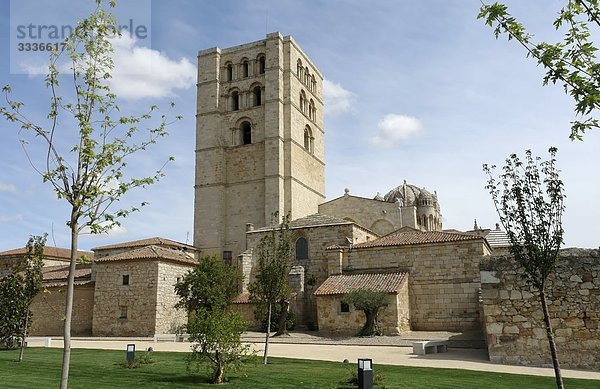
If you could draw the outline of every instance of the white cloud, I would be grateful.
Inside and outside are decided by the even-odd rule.
[[[148,97],[157,98],[174,95],[174,89],[186,89],[195,85],[196,71],[196,66],[184,57],[177,61],[171,59],[161,52],[145,47],[137,47],[134,39],[125,35],[117,39],[112,40],[114,51],[114,59],[115,67],[110,84],[112,91],[119,97],[132,100]]]
[[[352,107],[354,99],[354,94],[341,86],[340,84],[324,79],[323,82],[323,90],[325,102],[325,112],[328,114],[332,114],[349,111]]]
[[[0,192],[16,192],[16,186],[12,184],[8,184],[0,182]]]
[[[380,129],[379,133],[371,139],[371,142],[376,145],[385,147],[389,147],[401,141],[409,139],[417,135],[424,130],[422,124],[417,118],[409,116],[396,114],[386,114],[382,120],[380,120],[377,127]]]
[[[17,214],[15,215],[0,215],[0,223],[7,223],[24,220],[21,214]]]

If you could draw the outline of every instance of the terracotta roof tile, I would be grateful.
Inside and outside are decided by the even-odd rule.
[[[55,286],[66,285],[69,271],[69,266],[64,266],[50,266],[42,268],[43,282],[45,286]],[[75,284],[77,285],[91,281],[92,268],[92,264],[77,264],[75,272]]]
[[[190,264],[197,264],[196,260],[182,251],[153,245],[150,245],[139,248],[99,258],[96,261],[97,263],[130,260],[160,259]]]
[[[232,301],[233,304],[249,304],[250,302],[250,294],[248,293],[244,293],[237,295]]]
[[[59,259],[70,260],[70,249],[47,246],[45,245],[43,255],[49,259]],[[27,249],[24,247],[1,252],[0,253],[0,257],[15,256],[23,255],[27,254]],[[77,258],[80,259],[84,254],[89,260],[93,260],[94,253],[85,251],[78,251],[78,255]]]
[[[123,248],[130,248],[153,245],[158,246],[162,246],[185,249],[196,250],[194,246],[175,241],[169,239],[158,237],[154,237],[145,239],[121,243],[103,246],[92,248],[92,250],[97,251],[114,249]]]
[[[476,240],[483,240],[482,237],[464,233],[454,233],[434,231],[425,232],[419,231],[413,231],[399,230],[374,240],[357,244],[352,246],[353,249],[376,247],[392,246],[413,245],[435,243],[441,243],[465,241]]]
[[[393,273],[376,273],[354,274],[348,274],[336,275],[328,277],[314,293],[316,295],[330,295],[345,294],[355,289],[369,289],[383,292],[392,293],[398,292],[402,284],[406,279],[409,274],[401,272],[395,272]]]

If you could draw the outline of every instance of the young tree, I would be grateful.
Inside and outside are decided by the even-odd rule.
[[[151,121],[156,106],[151,106],[148,112],[140,116],[121,116],[115,94],[111,93],[109,82],[113,66],[111,38],[115,35],[116,20],[112,14],[104,10],[102,0],[96,0],[97,6],[94,12],[81,21],[60,47],[60,51],[51,53],[49,71],[46,77],[46,85],[51,94],[49,111],[46,123],[33,123],[23,111],[23,103],[10,99],[10,86],[2,88],[6,96],[7,107],[0,107],[0,113],[9,121],[20,125],[22,133],[44,143],[45,152],[37,158],[27,154],[31,164],[44,181],[50,184],[59,199],[64,199],[70,205],[70,213],[67,221],[71,237],[71,255],[66,297],[63,363],[61,378],[61,388],[67,388],[71,346],[71,323],[73,303],[74,279],[79,235],[85,227],[93,233],[105,232],[120,224],[119,220],[140,209],[136,207],[117,209],[111,207],[133,188],[142,188],[154,183],[163,176],[162,167],[150,176],[139,178],[127,176],[124,171],[131,156],[153,144],[160,138],[166,135],[167,117],[163,114],[156,124]],[[68,77],[61,77],[63,58],[69,63]],[[27,142],[22,141],[25,151]],[[111,0],[110,7],[116,3]]]
[[[222,310],[231,304],[232,299],[238,294],[238,286],[242,283],[243,275],[237,269],[214,256],[203,256],[199,261],[194,270],[186,274],[181,281],[175,285],[175,291],[179,298],[176,308],[183,308],[191,314],[203,308],[209,311]]]
[[[542,161],[540,157],[533,157],[531,151],[527,149],[525,163],[515,154],[510,155],[498,178],[493,177],[495,166],[483,165],[483,169],[489,178],[486,187],[491,196],[502,224],[510,240],[510,251],[519,265],[524,269],[523,277],[531,287],[538,291],[558,388],[563,387],[560,368],[546,297],[546,283],[548,276],[554,272],[559,256],[559,250],[563,241],[562,215],[564,211],[564,199],[563,184],[559,177],[559,171],[556,167],[556,147],[549,148],[550,160]]]
[[[486,24],[494,28],[496,39],[502,34],[507,34],[509,40],[514,39],[524,47],[528,56],[533,58],[546,69],[546,74],[543,80],[543,85],[561,83],[564,89],[573,99],[575,103],[575,113],[579,118],[571,123],[571,140],[582,140],[586,130],[598,128],[600,124],[595,116],[600,108],[600,78],[599,73],[600,65],[596,57],[597,48],[592,39],[593,33],[600,33],[600,8],[598,0],[568,0],[566,5],[562,8],[553,24],[556,30],[565,29],[563,40],[553,44],[545,42],[533,42],[533,35],[529,34],[524,26],[508,13],[506,5],[495,3],[491,5],[484,4],[481,8],[478,18],[484,19]]]
[[[242,280],[242,274],[234,267],[213,256],[207,256],[200,259],[194,270],[185,275],[182,280],[175,285],[175,291],[179,298],[176,308],[186,308],[189,319],[186,329],[190,336],[189,341],[194,342],[191,355],[188,359],[188,363],[197,362],[199,367],[201,361],[209,360],[213,367],[213,373],[212,382],[218,384],[224,381],[226,371],[237,367],[247,355],[249,348],[241,344],[241,334],[247,326],[238,312],[225,311],[237,293],[238,287]]]
[[[267,329],[265,337],[265,347],[263,359],[263,363],[267,365],[268,359],[268,351],[273,305],[279,303],[283,307],[279,319],[279,324],[283,323],[283,331],[285,331],[285,325],[287,317],[287,309],[289,305],[289,290],[288,281],[289,265],[292,253],[289,229],[290,216],[286,214],[278,228],[274,228],[266,235],[262,238],[257,247],[258,267],[258,273],[255,281],[249,285],[249,289],[252,299],[256,302],[258,307],[262,306],[267,308]],[[278,324],[278,333],[281,329]],[[279,215],[275,215],[276,220]]]
[[[388,306],[388,298],[387,293],[368,289],[356,289],[351,291],[344,297],[343,302],[354,305],[355,308],[364,312],[366,319],[364,325],[357,335],[364,336],[383,335],[383,332],[378,323],[378,315],[379,311]]]
[[[12,348],[20,343],[19,362],[23,359],[25,341],[30,323],[31,312],[30,307],[32,301],[42,288],[43,277],[42,273],[43,261],[43,252],[47,236],[31,236],[26,245],[27,253],[23,262],[18,264],[9,275],[0,280],[0,342],[4,343],[7,348]]]

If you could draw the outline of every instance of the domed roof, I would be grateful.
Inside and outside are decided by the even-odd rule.
[[[417,205],[416,201],[419,197],[421,190],[417,186],[407,183],[405,179],[403,184],[391,190],[384,196],[384,200],[388,202],[395,203],[397,198],[403,206],[412,206]]]
[[[433,197],[432,194],[429,192],[424,188],[423,187],[420,191],[419,198],[420,200],[431,199],[432,201]]]

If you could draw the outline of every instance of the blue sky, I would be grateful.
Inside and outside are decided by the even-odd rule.
[[[328,200],[342,195],[346,186],[355,195],[373,197],[378,191],[383,194],[405,181],[438,193],[445,228],[472,229],[474,218],[482,227],[493,227],[498,220],[486,190],[482,163],[501,164],[509,154],[529,149],[543,155],[551,144],[559,148],[558,159],[567,194],[564,222],[566,246],[598,247],[599,197],[600,131],[588,132],[583,143],[569,141],[569,122],[574,119],[573,104],[558,86],[542,87],[543,71],[512,41],[494,39],[492,30],[476,18],[481,2],[473,0],[369,1],[348,0],[326,1],[217,1],[173,0],[169,1],[131,0],[120,5],[117,12],[126,20],[133,14],[138,22],[150,24],[148,39],[121,42],[117,48],[117,65],[121,68],[113,86],[125,111],[137,112],[154,103],[165,108],[171,100],[176,103],[175,111],[185,119],[169,128],[170,136],[149,152],[130,161],[131,174],[141,174],[160,165],[171,154],[177,159],[166,167],[166,176],[161,182],[142,191],[133,192],[121,201],[122,205],[150,202],[141,212],[124,220],[122,228],[103,236],[81,236],[80,247],[84,249],[120,241],[160,236],[191,243],[193,224],[195,71],[197,50],[216,46],[227,47],[264,38],[266,32],[278,31],[283,35],[292,35],[326,78],[326,192]],[[30,234],[50,233],[50,243],[68,248],[67,207],[33,171],[20,145],[18,128],[0,121],[0,251],[22,246]],[[78,9],[68,6],[73,2],[21,0],[17,3],[30,6],[11,13],[8,0],[0,5],[0,83],[12,85],[15,97],[25,102],[32,119],[43,120],[48,101],[42,77],[22,67],[25,57],[11,56],[11,18],[69,24],[92,7],[93,1],[77,1]],[[507,1],[511,13],[524,22],[538,38],[557,39],[550,26],[563,2],[552,0]],[[151,71],[134,74],[151,56],[154,60]],[[30,142],[33,157],[37,144]]]

